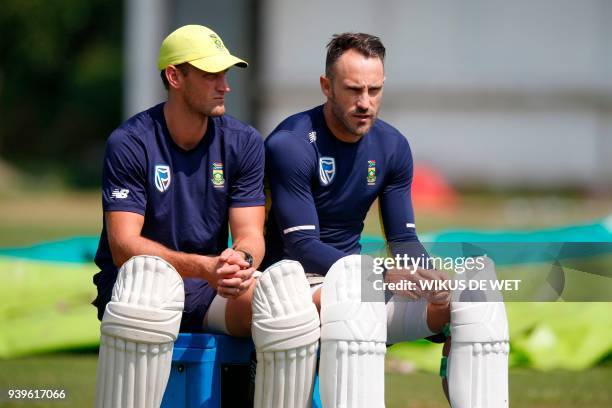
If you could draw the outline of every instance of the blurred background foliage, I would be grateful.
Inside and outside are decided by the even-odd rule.
[[[450,6],[441,2],[392,0],[382,8],[373,1],[354,2],[226,0],[222,2],[90,0],[3,0],[0,6],[0,247],[19,247],[76,236],[97,240],[101,227],[100,176],[105,139],[122,120],[126,55],[145,67],[152,65],[134,53],[124,54],[123,44],[131,27],[145,32],[146,24],[125,24],[130,3],[156,10],[162,18],[135,8],[132,13],[163,33],[178,25],[197,22],[215,27],[237,55],[245,55],[252,64],[250,70],[232,73],[231,114],[248,119],[248,107],[255,109],[258,128],[266,135],[284,116],[322,101],[316,78],[322,67],[322,50],[331,33],[363,27],[382,36],[391,52],[387,67],[390,71],[384,117],[411,137],[416,160],[430,166],[414,176],[413,194],[420,234],[451,229],[500,230],[530,230],[582,224],[609,217],[611,207],[609,154],[610,83],[608,22],[612,3],[606,0],[578,2],[546,0],[533,4],[527,0],[493,5],[484,0]],[[511,369],[511,398],[515,407],[610,406],[611,355],[609,350],[582,372],[555,370],[544,374],[522,367]],[[96,357],[92,354],[37,354],[29,357],[0,359],[0,386],[66,387],[71,397],[64,406],[87,407],[93,399]],[[388,372],[388,407],[446,407],[435,375],[428,373],[407,374],[426,353],[396,348],[388,362],[399,364]],[[590,341],[608,345],[612,303],[602,304],[602,317],[578,315],[584,304],[572,304],[583,325],[577,330],[570,325],[566,311],[551,303],[554,319],[540,318],[541,327],[529,335],[530,341],[555,340],[547,328],[570,327],[556,339],[566,355],[597,350]],[[49,292],[40,274],[58,277],[54,268],[21,259],[4,259],[0,271],[6,282],[0,317],[1,350],[10,334],[23,349],[30,345],[15,334],[21,327],[6,317],[23,308],[18,301],[46,300],[26,287],[19,293],[15,274]],[[85,341],[75,330],[73,343],[61,345],[75,353],[76,345],[97,345],[95,309],[89,305],[95,291],[90,279],[96,268],[90,262],[79,275],[64,264],[56,265],[81,292],[54,291],[54,307],[42,306],[47,313],[84,316]],[[27,336],[28,341],[57,341],[65,331],[49,329],[55,321],[47,314],[35,312],[36,324],[25,315],[26,327],[43,331]],[[366,222],[365,234],[380,235],[376,204]],[[548,362],[562,355],[554,343],[550,349],[538,349]],[[526,303],[524,315],[534,316],[535,309]],[[586,336],[585,326],[592,326],[598,335]],[[250,102],[249,91],[258,94],[254,104]],[[157,47],[158,39],[145,35]],[[136,76],[147,74],[137,68]]]
[[[43,187],[48,184],[54,187],[64,184],[70,187],[93,187],[98,185],[104,141],[121,119],[122,39],[122,2],[118,0],[3,0],[0,15],[0,132],[0,160],[4,160],[6,169],[15,169],[33,183]]]

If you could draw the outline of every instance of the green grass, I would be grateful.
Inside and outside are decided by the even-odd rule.
[[[0,361],[0,407],[73,407],[77,408],[93,406],[97,354],[55,354]],[[513,369],[510,373],[510,399],[512,407],[580,407],[599,408],[610,407],[612,403],[612,392],[609,385],[612,374],[612,366],[603,366],[580,372],[558,371],[544,373],[526,369]],[[411,374],[386,374],[386,407],[391,408],[422,408],[447,407],[437,375],[421,373]],[[9,401],[7,397],[7,389],[64,389],[67,395],[66,400],[56,401]]]
[[[592,369],[580,372],[556,371],[544,373],[526,369],[514,369],[510,371],[510,406],[524,408],[581,407],[598,408],[610,407],[612,403],[612,392],[609,385],[612,377],[612,367],[597,367]],[[449,407],[439,387],[439,380],[435,375],[420,373],[407,375],[386,374],[386,407],[391,408],[436,408]]]
[[[102,216],[99,192],[45,193],[34,193],[30,192],[7,196],[0,196],[0,247],[15,246],[24,246],[40,242],[59,239],[77,235],[95,235],[100,233]]]
[[[95,376],[97,360],[97,354],[53,354],[6,360],[0,360],[0,389],[2,393],[0,397],[0,407],[89,407],[93,406],[93,402],[95,390]],[[8,399],[8,389],[42,389],[65,390],[66,398],[62,400],[44,400],[12,401]]]
[[[416,213],[419,232],[424,232],[455,228],[485,228],[489,229],[534,228],[585,222],[608,215],[612,208],[612,200],[544,196],[514,197],[471,195],[461,198],[456,207],[437,210],[416,205]],[[0,360],[0,407],[92,407],[94,392],[97,355],[84,353],[44,355],[16,359]],[[0,246],[20,246],[76,235],[98,235],[101,228],[101,213],[99,193],[29,193],[0,196]],[[513,369],[510,373],[511,407],[612,407],[612,397],[609,384],[612,377],[612,366],[608,365],[577,372],[558,371],[541,372],[525,369]],[[416,373],[408,375],[387,374],[387,408],[447,407],[439,385],[439,378],[433,374]],[[8,388],[49,388],[66,390],[67,398],[62,401],[43,401],[11,402],[6,399]],[[376,234],[380,232],[376,205],[366,221],[365,233]]]

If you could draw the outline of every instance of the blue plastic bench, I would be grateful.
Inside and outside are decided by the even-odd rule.
[[[249,399],[251,383],[251,355],[254,351],[254,346],[251,340],[223,335],[180,333],[175,343],[173,352],[171,373],[161,406],[163,408],[222,408],[229,407],[236,408],[249,407]],[[313,395],[313,407],[317,408],[321,407],[318,390],[318,376],[315,381],[315,389]]]

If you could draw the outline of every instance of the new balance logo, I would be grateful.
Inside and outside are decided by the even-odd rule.
[[[112,197],[118,199],[124,199],[128,197],[129,191],[128,189],[114,189],[111,194]]]
[[[314,143],[316,141],[317,137],[316,136],[316,132],[314,131],[310,131],[308,135],[310,144],[311,143]]]

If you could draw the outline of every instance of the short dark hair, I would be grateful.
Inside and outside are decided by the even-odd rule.
[[[189,70],[188,63],[182,63],[178,65],[176,65],[176,68],[180,70],[182,74],[186,76],[188,74]],[[160,76],[165,89],[168,90],[169,88],[169,83],[168,81],[165,73],[166,69],[164,69],[160,71]]]
[[[379,58],[384,65],[385,54],[386,50],[379,37],[364,33],[356,33],[347,32],[339,34],[335,34],[327,45],[327,52],[325,70],[325,75],[331,78],[331,70],[336,61],[347,51],[352,49],[369,58],[375,57]]]

